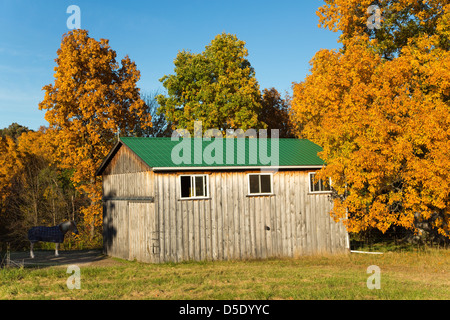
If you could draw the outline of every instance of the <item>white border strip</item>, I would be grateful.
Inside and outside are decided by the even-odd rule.
[[[351,250],[352,253],[356,253],[369,254],[384,254],[381,252],[369,252],[363,251]]]

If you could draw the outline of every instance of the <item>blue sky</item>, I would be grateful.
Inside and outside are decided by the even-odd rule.
[[[217,34],[224,32],[234,34],[240,39],[245,41],[249,54],[248,59],[254,68],[261,89],[274,87],[279,91],[292,93],[292,82],[299,82],[304,79],[310,68],[309,62],[316,52],[323,48],[332,49],[340,46],[337,42],[338,34],[318,27],[317,8],[323,4],[321,0],[271,1],[217,1],[213,0],[201,1],[147,1],[139,0],[117,1],[51,0],[0,0],[0,128],[4,128],[15,122],[35,130],[42,125],[49,125],[44,118],[44,111],[38,110],[38,103],[44,99],[43,86],[53,82],[56,53],[60,45],[62,35],[67,32],[68,6],[77,5],[81,10],[81,28],[89,30],[90,36],[96,39],[105,38],[110,40],[110,46],[117,52],[119,60],[128,54],[137,65],[141,73],[141,79],[138,84],[143,94],[164,89],[159,80],[164,75],[173,73],[173,61],[179,51],[184,49],[200,53]]]

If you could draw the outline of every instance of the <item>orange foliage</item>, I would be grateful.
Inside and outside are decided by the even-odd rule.
[[[88,32],[84,30],[73,30],[63,36],[61,47],[58,51],[54,76],[55,82],[44,87],[45,93],[45,98],[39,105],[40,110],[47,110],[45,116],[50,125],[50,129],[54,132],[54,138],[58,146],[55,156],[61,168],[74,169],[72,180],[77,189],[88,195],[91,200],[91,207],[84,208],[85,222],[95,225],[101,225],[101,207],[100,203],[101,191],[100,181],[96,179],[94,173],[115,142],[117,131],[122,135],[129,135],[141,129],[151,127],[151,117],[144,102],[140,97],[139,90],[136,86],[140,76],[135,63],[130,60],[128,56],[121,60],[121,66],[116,60],[116,52],[109,47],[108,40],[102,39],[98,41],[88,36]]]
[[[23,166],[22,162],[20,160],[20,153],[17,149],[17,146],[13,138],[8,136],[2,137],[0,135],[0,208],[4,208],[2,204],[7,198],[10,194],[10,189],[12,185],[13,178],[17,176],[20,171],[22,170]]]
[[[441,234],[450,236],[450,110],[450,52],[442,47],[442,35],[449,32],[448,24],[437,28],[441,34],[418,35],[408,40],[408,45],[399,48],[399,55],[392,59],[385,59],[373,45],[374,41],[363,35],[345,38],[345,49],[340,51],[320,50],[311,61],[311,74],[302,82],[294,85],[293,107],[295,119],[303,130],[301,135],[312,140],[322,146],[324,150],[321,155],[328,165],[320,173],[321,177],[331,176],[336,193],[333,213],[336,218],[348,217],[346,223],[349,230],[356,232],[370,228],[377,228],[384,232],[391,226],[399,226],[414,229],[417,221],[430,219]],[[326,1],[338,6],[327,12],[326,26],[334,25],[346,35],[351,35],[349,29],[363,31],[349,21],[350,6],[357,1]],[[448,18],[450,5],[442,16]],[[341,21],[342,16],[348,17]]]
[[[50,163],[54,163],[56,159],[52,157],[56,149],[55,132],[44,127],[42,127],[37,131],[29,131],[24,133],[17,139],[17,143],[18,151],[24,154],[31,154],[43,157]]]
[[[374,40],[370,43],[381,56],[391,58],[400,53],[401,49],[408,44],[410,39],[419,35],[435,35],[439,37],[439,46],[448,50],[450,37],[449,31],[450,17],[448,0],[426,0],[422,1],[412,0],[324,0],[325,4],[318,9],[319,26],[335,31],[341,31],[339,41],[345,45],[349,41],[357,37]],[[379,9],[381,25],[377,28],[368,28],[368,21],[372,19],[373,13],[368,9],[372,5],[376,5]]]

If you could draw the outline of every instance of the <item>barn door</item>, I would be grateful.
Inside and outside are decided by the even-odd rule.
[[[158,234],[156,228],[154,208],[154,203],[146,202],[128,202],[129,230],[129,259],[145,262],[158,262],[156,258],[157,256],[159,259],[159,251],[155,254],[156,250],[154,249],[157,243],[159,248],[159,239],[155,239],[155,234]]]

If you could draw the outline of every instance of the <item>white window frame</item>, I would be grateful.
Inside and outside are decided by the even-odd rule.
[[[248,192],[248,196],[262,196],[273,195],[273,173],[248,173],[247,176]],[[250,176],[252,175],[258,175],[256,176],[266,175],[270,176],[270,192],[268,193],[251,193],[250,190]],[[260,189],[261,187],[261,180],[259,180],[260,184]]]
[[[181,200],[205,199],[209,199],[209,175],[207,174],[182,174],[184,175],[179,175],[178,181],[179,185],[179,195]],[[191,185],[195,193],[196,188],[195,187],[195,177],[206,177],[205,181],[204,190],[205,196],[194,196],[184,197],[182,196],[182,192],[181,177],[187,177],[185,176],[191,177]]]
[[[314,194],[320,194],[331,193],[331,190],[319,191],[312,191],[311,188],[311,176],[315,175],[318,172],[309,172],[308,175],[308,185],[309,193]],[[332,184],[331,178],[329,178],[329,181],[330,189]]]

